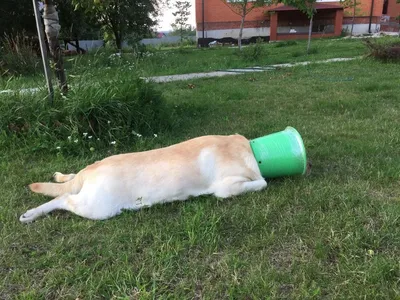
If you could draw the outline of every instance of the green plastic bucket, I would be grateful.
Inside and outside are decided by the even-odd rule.
[[[263,177],[269,178],[285,176],[305,174],[307,169],[307,162],[306,153],[302,138],[296,129],[292,127],[287,127],[285,130],[251,140],[250,141],[250,145]]]

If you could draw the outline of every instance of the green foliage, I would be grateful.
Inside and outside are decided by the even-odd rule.
[[[4,76],[15,75],[32,75],[37,74],[41,67],[41,63],[40,59],[35,51],[38,47],[37,43],[34,42],[37,41],[28,37],[23,34],[17,34],[13,36],[9,35],[5,35],[3,39],[1,39],[0,44],[0,77]]]
[[[309,52],[311,41],[311,37],[312,23],[313,17],[316,12],[314,5],[315,4],[317,0],[280,0],[275,2],[281,2],[286,5],[295,7],[296,8],[307,15],[310,21],[309,30],[308,40],[307,51],[307,55]]]
[[[192,36],[196,36],[196,28],[192,26],[188,25],[187,27],[183,29],[184,35],[185,37]],[[179,28],[172,26],[173,30],[174,31],[169,32],[168,36],[180,36],[181,34]]]
[[[309,49],[308,54],[317,54],[319,52],[318,48],[314,47],[314,48]]]
[[[172,13],[175,18],[175,23],[171,24],[174,30],[178,32],[182,42],[185,35],[188,31],[190,32],[191,27],[187,23],[188,20],[190,15],[190,11],[191,3],[188,1],[176,1],[174,5],[176,10]]]
[[[243,48],[242,51],[238,51],[238,54],[246,61],[252,62],[257,61],[259,61],[263,56],[267,55],[265,45],[260,39],[255,43]]]
[[[128,34],[135,35],[138,37],[150,32],[151,27],[155,24],[154,18],[158,13],[158,0],[91,0],[72,0],[72,2],[75,6],[75,8],[84,10],[88,15],[92,15],[94,19],[101,25],[103,30],[108,34],[113,36],[118,49],[122,49],[122,42],[124,41]]]
[[[301,50],[297,51],[296,51],[292,53],[292,57],[296,58],[299,57],[303,56],[304,55],[304,51],[299,51]]]
[[[274,0],[253,0],[255,1],[249,0],[220,0],[223,2],[230,8],[232,12],[240,16],[241,18],[241,22],[239,35],[238,40],[238,45],[240,52],[242,49],[242,44],[241,44],[243,28],[244,28],[244,24],[246,16],[254,9],[260,7],[272,4]]]
[[[44,148],[48,151],[55,151],[57,145],[64,152],[70,153],[83,148],[89,151],[92,147],[96,149],[118,143],[132,143],[142,136],[150,136],[168,129],[172,121],[172,112],[166,104],[160,92],[154,89],[153,85],[137,78],[126,80],[122,77],[111,80],[104,79],[99,81],[94,85],[81,85],[69,91],[68,98],[56,99],[54,107],[50,107],[40,94],[16,94],[2,101],[0,113],[0,128],[8,137],[21,143],[27,140],[40,139],[39,149]]]
[[[96,24],[96,20],[94,18],[91,14],[87,14],[82,8],[75,9],[74,5],[73,5],[71,0],[53,0],[55,5],[56,5],[59,16],[59,21],[61,26],[60,37],[63,38],[76,40],[81,39],[86,39],[93,38],[98,39],[99,33],[99,28]]]
[[[253,1],[249,0],[220,0],[222,1],[230,7],[232,11],[236,14],[240,16],[246,15],[251,12],[254,8],[260,7],[272,4],[272,0],[257,0]]]
[[[353,8],[358,6],[362,3],[355,0],[340,0],[339,3],[345,8]]]
[[[297,41],[293,40],[289,40],[287,41],[283,41],[275,42],[274,44],[276,48],[286,47],[291,46],[297,45],[298,43]]]
[[[298,9],[307,15],[309,19],[315,14],[315,10],[314,5],[315,4],[317,0],[279,0],[274,2],[278,3],[282,3],[286,5],[294,7]]]

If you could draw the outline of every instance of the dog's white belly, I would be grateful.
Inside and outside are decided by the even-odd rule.
[[[201,151],[197,159],[190,165],[186,165],[170,162],[160,162],[150,167],[148,165],[144,166],[139,165],[132,167],[129,174],[117,168],[109,169],[105,172],[98,172],[104,174],[96,177],[95,182],[86,181],[80,193],[87,205],[83,205],[90,211],[86,211],[85,214],[89,213],[97,218],[107,218],[113,215],[118,214],[124,209],[136,210],[156,204],[161,203],[187,199],[192,196],[196,196],[208,194],[219,194],[223,196],[221,192],[225,186],[232,184],[231,180],[225,180],[236,174],[240,174],[243,172],[241,164],[233,164],[217,168],[215,153],[210,149],[205,148]]]
[[[155,169],[160,170],[155,174],[148,173],[144,170],[140,170],[136,174],[140,173],[144,176],[136,176],[134,182],[125,183],[122,188],[129,190],[130,197],[123,204],[123,209],[138,209],[160,203],[185,200],[191,197],[207,194],[213,194],[211,187],[216,179],[215,168],[215,154],[209,149],[203,149],[194,164],[190,166],[179,164],[174,164],[166,162],[159,163]]]
[[[201,177],[192,178],[187,172],[181,176],[153,176],[146,178],[140,176],[131,181],[119,180],[115,180],[116,177],[104,176],[101,178],[97,177],[95,183],[86,182],[81,190],[80,195],[85,204],[80,206],[79,210],[83,209],[85,215],[90,214],[95,219],[104,219],[117,214],[121,213],[123,209],[135,210],[161,203],[181,200],[185,200],[192,196],[197,196],[205,194],[211,194],[210,184]]]

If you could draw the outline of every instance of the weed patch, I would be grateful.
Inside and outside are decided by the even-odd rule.
[[[72,152],[79,147],[91,151],[107,145],[114,145],[118,143],[130,143],[143,136],[151,136],[167,130],[172,126],[173,111],[167,106],[161,93],[154,88],[151,84],[137,78],[133,80],[102,81],[95,85],[82,85],[71,90],[67,97],[58,96],[55,101],[55,105],[51,107],[45,100],[42,94],[33,94],[29,95],[15,94],[2,101],[0,116],[0,127],[3,133],[3,137],[7,137],[15,141],[33,139],[37,140],[37,149],[59,150]]]
[[[400,61],[400,41],[397,39],[378,39],[372,40],[367,38],[364,42],[369,52],[368,56],[384,61]]]
[[[32,75],[37,74],[41,67],[40,59],[37,55],[35,49],[35,45],[32,39],[30,39],[21,34],[22,35],[9,36],[5,36],[0,42],[0,77],[4,76],[17,75]]]

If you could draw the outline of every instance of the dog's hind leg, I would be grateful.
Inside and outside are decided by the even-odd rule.
[[[248,192],[261,190],[267,186],[267,182],[263,179],[256,180],[252,181],[246,178],[238,176],[230,176],[232,177],[227,177],[222,180],[218,185],[214,193],[218,197],[225,198],[237,195]]]
[[[55,210],[67,210],[85,218],[101,220],[102,219],[106,219],[121,213],[121,208],[119,207],[105,205],[108,196],[96,198],[92,198],[86,194],[82,192],[78,194],[74,194],[66,193],[54,199],[35,208],[29,210],[21,216],[19,220],[24,223],[29,223],[41,216],[49,213]]]
[[[22,215],[21,215],[19,220],[24,223],[28,223],[34,221],[34,220],[42,215],[48,214],[50,212],[54,210],[60,209],[69,210],[69,208],[67,202],[68,198],[75,195],[68,194],[64,194],[54,199],[35,208],[29,210]]]
[[[55,182],[61,183],[69,181],[73,179],[76,175],[77,174],[66,174],[66,175],[59,172],[55,172],[53,175],[53,178]]]

